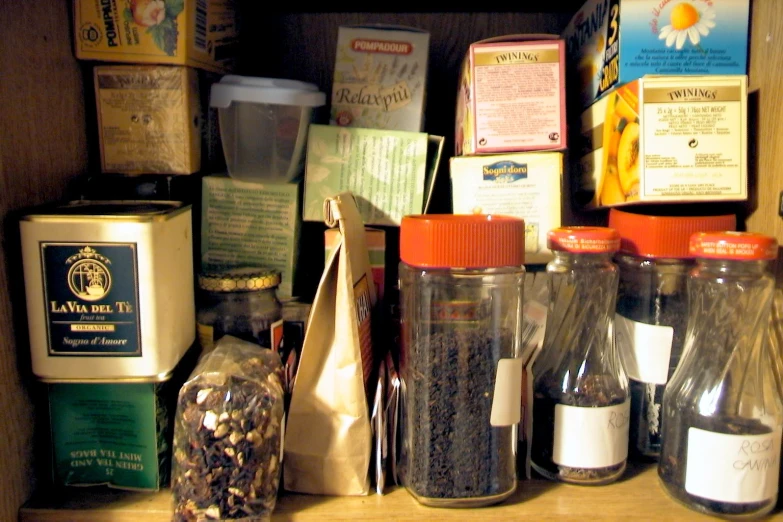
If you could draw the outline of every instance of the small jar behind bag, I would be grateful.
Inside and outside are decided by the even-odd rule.
[[[172,487],[175,501],[174,521],[219,520],[256,520],[270,516],[276,504],[282,457],[282,439],[284,416],[283,369],[278,354],[232,336],[224,336],[212,351],[204,355],[179,393],[174,432],[174,455]]]

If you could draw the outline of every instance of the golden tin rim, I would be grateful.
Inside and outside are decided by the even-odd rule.
[[[31,210],[20,218],[23,221],[69,223],[103,221],[136,222],[150,222],[167,221],[180,214],[191,210],[192,205],[179,201],[165,200],[75,200],[64,203],[45,205]],[[107,212],[112,208],[118,209],[114,212]]]
[[[81,378],[65,378],[37,377],[39,382],[50,384],[124,384],[161,383],[169,381],[174,376],[175,369],[152,376],[133,376],[111,377]]]
[[[198,280],[200,289],[215,292],[246,292],[274,288],[280,285],[281,279],[281,275],[279,271],[271,269],[255,267],[241,267],[218,272],[206,272],[199,275]]]

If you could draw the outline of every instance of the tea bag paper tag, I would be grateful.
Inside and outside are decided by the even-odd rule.
[[[652,325],[630,320],[619,314],[615,314],[615,320],[616,344],[627,373],[630,378],[639,382],[663,385],[668,381],[669,369],[674,330],[672,326]]]
[[[603,407],[581,407],[558,404],[555,409],[553,460],[558,465],[580,468],[599,468],[617,465],[627,459],[629,434],[630,401],[626,400],[623,404]]]
[[[521,396],[523,363],[521,358],[505,358],[498,361],[494,392],[490,420],[490,426],[511,426],[520,422],[521,414]]]

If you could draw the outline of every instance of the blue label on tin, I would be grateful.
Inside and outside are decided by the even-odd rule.
[[[527,178],[528,174],[528,167],[526,163],[522,164],[511,161],[505,160],[493,163],[482,167],[482,176],[484,181],[488,181],[503,182],[507,183]]]
[[[141,356],[138,286],[137,253],[135,244],[97,243],[87,245],[83,243],[58,243],[42,242],[40,246],[43,269],[45,301],[50,355],[63,356],[75,355],[82,356]]]

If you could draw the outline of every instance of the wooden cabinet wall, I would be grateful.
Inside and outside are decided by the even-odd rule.
[[[37,483],[46,481],[48,461],[45,447],[46,411],[35,411],[41,389],[30,378],[25,311],[16,214],[19,209],[66,197],[73,182],[94,164],[94,113],[84,97],[93,88],[85,72],[88,65],[77,63],[72,54],[70,0],[34,1],[0,0],[0,215],[3,227],[0,265],[0,296],[0,461],[4,466],[0,478],[0,520],[16,520],[18,507],[27,499]],[[470,43],[491,36],[514,33],[559,33],[581,1],[551,0],[534,7],[522,2],[524,11],[491,12],[490,6],[476,5],[487,12],[445,12],[411,3],[393,6],[399,13],[350,11],[337,5],[319,5],[326,13],[305,12],[293,7],[285,13],[281,4],[246,0],[240,3],[243,25],[240,73],[296,79],[315,83],[326,92],[330,90],[338,25],[353,23],[382,22],[420,27],[432,33],[425,131],[447,137],[446,151],[451,152],[458,66]],[[783,222],[778,215],[778,196],[783,187],[783,68],[783,3],[778,0],[754,0],[750,60],[751,111],[750,116],[751,200],[747,207],[747,229],[773,234],[783,243]],[[445,161],[436,191],[435,211],[447,211],[447,165]],[[567,205],[566,215],[573,223],[602,221],[602,213],[579,214]]]

